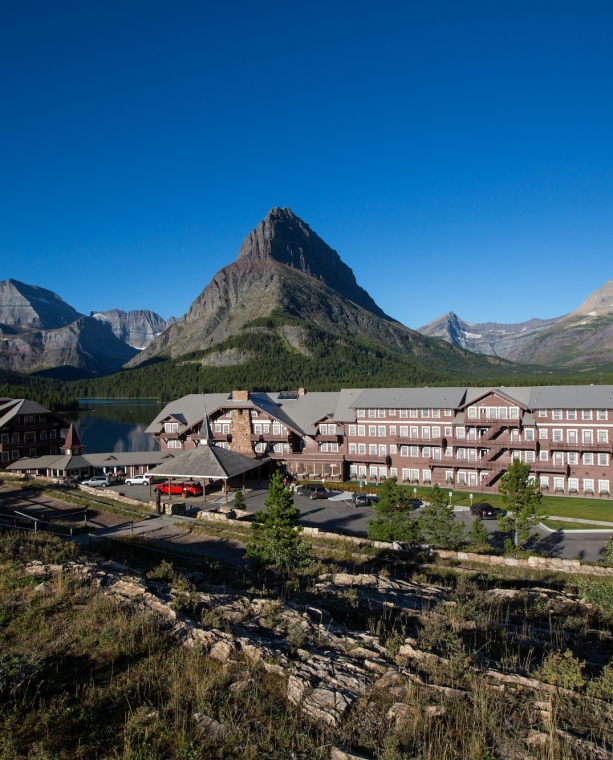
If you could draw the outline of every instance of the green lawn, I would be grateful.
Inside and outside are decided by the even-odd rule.
[[[584,523],[565,522],[554,520],[546,520],[542,523],[552,530],[606,530],[605,526],[592,525]],[[611,532],[613,533],[613,528],[611,528]]]
[[[593,498],[571,497],[544,495],[542,502],[545,511],[554,516],[589,519],[613,522],[613,499],[601,498],[597,496]],[[502,498],[497,494],[485,494],[473,491],[473,503],[480,501],[485,501],[496,507],[504,508]],[[453,494],[452,499],[454,505],[461,506],[470,506],[470,492],[455,492],[451,489]],[[427,499],[431,488],[416,486],[418,498]],[[406,486],[412,492],[415,487]]]

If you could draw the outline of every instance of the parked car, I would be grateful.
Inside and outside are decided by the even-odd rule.
[[[297,488],[296,492],[298,495],[307,496],[311,499],[328,499],[328,491],[324,486],[320,485],[302,485]]]
[[[408,500],[408,504],[415,510],[418,509],[423,506],[424,502],[421,500],[417,498],[412,498]]]
[[[86,480],[81,482],[82,485],[93,487],[99,487],[103,488],[107,487],[111,484],[107,475],[96,475]]]
[[[184,492],[191,496],[201,496],[203,493],[203,487],[201,483],[195,482],[187,482],[183,484],[183,492]]]
[[[152,476],[147,474],[138,475],[125,479],[125,485],[131,486],[134,485],[143,485],[148,486]]]
[[[470,513],[482,519],[497,519],[499,512],[499,510],[495,508],[490,504],[485,502],[480,502],[470,506]]]
[[[171,495],[181,495],[183,492],[183,483],[173,482],[170,490],[168,482],[164,482],[156,486],[154,490],[156,494],[168,495],[170,491]]]
[[[364,493],[360,492],[355,492],[352,497],[353,505],[357,507],[364,507],[362,506],[370,507],[375,503],[379,501],[379,497],[372,495],[368,495]]]

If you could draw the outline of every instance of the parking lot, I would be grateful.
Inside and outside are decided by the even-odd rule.
[[[295,495],[294,504],[301,512],[299,521],[302,525],[326,531],[362,536],[367,535],[367,521],[376,517],[373,509],[366,507],[353,507],[350,493],[332,491],[328,499],[311,500],[308,496]],[[613,531],[560,531],[550,532],[542,529],[541,536],[534,548],[554,556],[574,559],[580,557],[589,561],[597,561],[606,541]],[[265,509],[264,502],[268,495],[267,483],[263,481],[259,487],[254,483],[248,487],[246,495],[246,509],[252,513]],[[216,491],[208,494],[206,504],[202,497],[190,497],[185,501],[187,510],[212,509],[224,503],[223,493]],[[117,485],[109,489],[143,501],[150,501],[149,490],[146,486],[133,486]],[[497,520],[486,520],[482,522],[488,531],[491,544],[501,549],[508,535],[500,531]],[[456,511],[456,517],[470,531],[475,518],[462,508]],[[178,497],[173,497],[173,501],[183,501]],[[168,497],[162,497],[163,501],[168,501]],[[420,509],[414,513],[419,516]],[[230,495],[229,504],[233,503]]]

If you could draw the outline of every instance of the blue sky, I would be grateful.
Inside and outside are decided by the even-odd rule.
[[[78,310],[150,308],[165,316],[182,314],[218,269],[235,259],[242,239],[273,206],[289,206],[337,250],[384,311],[415,328],[451,309],[469,321],[511,321],[556,316],[574,307],[613,275],[613,2],[476,1],[328,2],[211,2],[6,0],[0,7],[0,276],[52,288]]]

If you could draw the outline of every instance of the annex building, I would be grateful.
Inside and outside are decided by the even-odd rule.
[[[25,457],[57,456],[65,440],[65,431],[70,425],[54,412],[36,402],[26,399],[0,398],[0,468],[5,470],[10,463]]]
[[[196,447],[209,434],[214,444],[258,459],[265,457],[282,462],[290,472],[302,477],[345,480],[356,479],[373,481],[395,476],[403,483],[448,485],[456,489],[497,490],[497,481],[514,458],[527,463],[544,491],[562,494],[610,494],[613,429],[613,385],[478,388],[465,387],[362,389],[344,389],[338,392],[261,392],[235,391],[231,393],[194,394],[172,401],[160,413],[146,430],[158,441],[161,450],[176,453]]]

